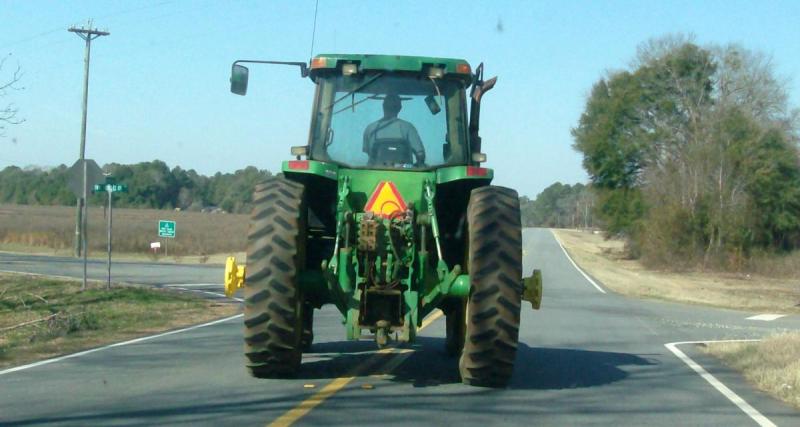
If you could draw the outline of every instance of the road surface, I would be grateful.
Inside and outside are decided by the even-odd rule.
[[[300,378],[288,380],[258,380],[248,377],[243,367],[241,318],[85,354],[12,372],[0,371],[0,426],[57,425],[237,425],[409,425],[666,425],[800,425],[800,413],[752,388],[734,373],[700,352],[695,344],[665,344],[692,341],[758,338],[777,331],[800,328],[798,315],[768,321],[746,319],[754,313],[631,299],[595,288],[570,262],[548,229],[525,229],[525,271],[543,269],[544,297],[541,311],[534,311],[524,302],[516,368],[509,388],[501,390],[470,387],[459,383],[456,359],[444,357],[444,319],[429,321],[416,346],[377,353],[372,342],[346,342],[338,313],[330,306],[316,313],[314,347],[304,357]],[[221,267],[125,263],[114,265],[115,280],[220,292]],[[76,276],[82,274],[81,264],[71,259],[0,254],[0,270]],[[90,265],[91,276],[104,279],[104,263]],[[712,385],[709,376],[730,393]],[[690,364],[710,375],[703,377]]]

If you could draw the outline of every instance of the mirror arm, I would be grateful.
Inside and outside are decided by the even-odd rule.
[[[300,66],[301,75],[303,78],[308,77],[309,71],[308,64],[304,62],[298,62],[276,61],[252,60],[237,60],[232,64],[232,68],[236,65],[240,63],[270,64],[285,65]]]
[[[471,100],[469,130],[471,149],[473,153],[481,153],[481,139],[479,135],[480,106],[482,97],[485,93],[492,89],[496,83],[498,77],[494,77],[486,81],[483,80],[483,62],[476,69],[474,77],[474,83],[470,94]]]

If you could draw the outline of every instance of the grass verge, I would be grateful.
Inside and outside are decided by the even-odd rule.
[[[800,313],[800,278],[774,278],[761,275],[735,274],[690,271],[685,272],[656,271],[645,268],[638,261],[625,258],[624,242],[617,240],[607,240],[600,234],[560,229],[554,231],[559,240],[576,263],[585,271],[603,283],[607,288],[625,295],[743,310],[755,312]]]
[[[704,348],[705,352],[722,360],[726,365],[741,372],[748,381],[761,390],[795,407],[800,409],[800,332],[791,332],[770,337],[758,342],[726,343],[711,343]]]
[[[82,350],[207,321],[235,314],[240,311],[238,304],[211,301],[192,295],[170,290],[131,286],[117,287],[107,290],[100,284],[90,284],[86,291],[80,292],[80,283],[71,281],[37,278],[18,275],[0,274],[0,368],[22,365],[26,363]]]

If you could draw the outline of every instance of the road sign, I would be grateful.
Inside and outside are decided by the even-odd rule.
[[[158,233],[159,237],[175,238],[176,232],[176,222],[167,220],[159,220],[158,227]]]
[[[79,159],[68,169],[68,180],[67,184],[69,189],[79,198],[83,197],[83,189],[82,185],[83,181],[83,162]],[[104,182],[104,177],[101,169],[94,160],[86,159],[86,175],[87,179],[86,186],[87,190],[91,190],[94,185]]]
[[[99,192],[103,191],[108,192],[121,192],[128,193],[128,186],[124,184],[106,184],[95,184],[93,188],[95,192]]]

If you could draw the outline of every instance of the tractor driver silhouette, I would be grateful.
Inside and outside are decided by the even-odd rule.
[[[368,165],[391,166],[398,164],[408,165],[413,163],[423,167],[425,159],[425,151],[417,130],[412,124],[397,117],[402,107],[400,97],[395,94],[387,94],[383,101],[384,117],[368,125],[364,132],[363,139],[363,151],[369,155]]]

